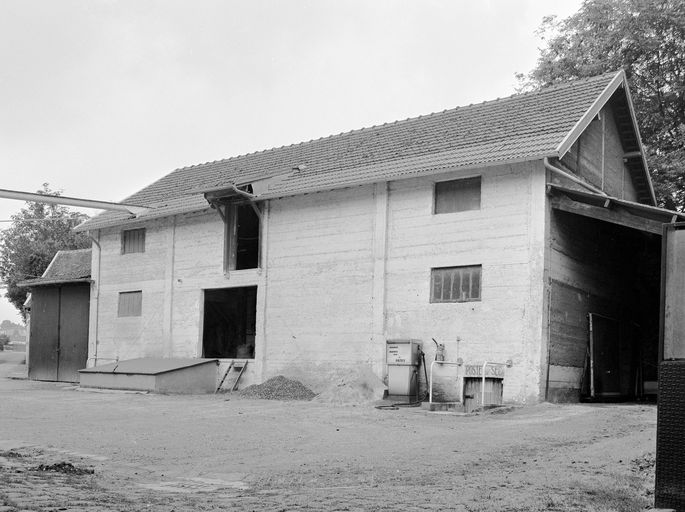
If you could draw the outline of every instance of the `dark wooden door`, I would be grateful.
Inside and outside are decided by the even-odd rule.
[[[78,382],[79,378],[78,370],[86,367],[88,345],[89,301],[90,286],[86,284],[72,285],[35,287],[32,292],[32,300],[28,365],[28,377],[33,380],[72,382]]]
[[[30,338],[28,364],[28,375],[30,379],[53,381],[57,380],[58,358],[59,309],[60,293],[58,287],[43,287],[32,290],[31,309]]]
[[[618,322],[613,319],[590,313],[591,334],[594,393],[596,397],[616,397],[621,395],[621,376],[619,330]]]
[[[78,382],[79,378],[78,370],[86,367],[87,356],[89,307],[89,286],[65,286],[61,288],[60,311],[59,350],[57,380],[64,382]]]

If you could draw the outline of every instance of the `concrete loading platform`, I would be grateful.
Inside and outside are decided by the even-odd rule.
[[[212,393],[216,390],[218,359],[138,358],[79,370],[80,387],[148,391],[158,393],[176,393],[183,394],[206,393]]]

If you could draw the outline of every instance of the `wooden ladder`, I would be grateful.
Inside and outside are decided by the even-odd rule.
[[[247,360],[242,361],[238,361],[232,360],[229,365],[220,382],[215,392],[215,394],[221,390],[224,383],[231,372],[238,373],[230,388],[231,393],[236,390],[240,379],[244,372],[247,366],[248,362]]]

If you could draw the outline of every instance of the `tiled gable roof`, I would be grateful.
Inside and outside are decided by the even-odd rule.
[[[282,175],[282,179],[259,198],[273,198],[399,178],[461,167],[537,159],[554,155],[559,145],[618,74],[611,73],[558,85],[532,92],[340,134],[305,142],[178,169],[129,197],[124,202],[154,208],[151,212],[138,216],[139,220],[204,209],[207,204],[199,190],[225,187],[271,176]],[[117,212],[106,212],[84,223],[78,230],[92,229],[124,223],[128,214]]]
[[[91,249],[81,249],[79,250],[63,250],[56,253],[48,267],[40,278],[23,281],[19,285],[25,287],[41,286],[71,282],[88,281],[91,275]]]

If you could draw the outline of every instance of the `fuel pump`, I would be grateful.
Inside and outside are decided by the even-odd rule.
[[[401,400],[409,402],[417,399],[418,395],[418,372],[420,363],[421,349],[421,341],[413,339],[397,339],[386,341],[386,361],[388,373],[388,398],[395,400]]]

